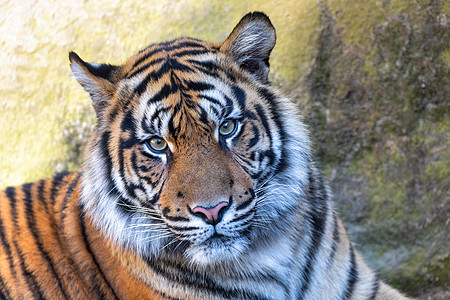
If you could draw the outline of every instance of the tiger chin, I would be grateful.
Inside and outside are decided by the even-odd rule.
[[[149,46],[119,66],[87,63],[72,51],[69,56],[72,73],[92,99],[98,122],[85,152],[84,164],[79,172],[57,174],[52,178],[7,189],[0,193],[0,298],[13,299],[361,299],[407,299],[382,281],[368,267],[347,237],[345,229],[336,214],[327,186],[317,168],[310,147],[309,134],[294,106],[273,87],[268,79],[270,54],[276,42],[275,30],[266,14],[254,12],[245,15],[223,43],[212,43],[190,38],[182,38]]]

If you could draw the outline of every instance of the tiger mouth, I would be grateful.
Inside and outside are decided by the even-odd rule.
[[[213,232],[215,233],[204,242],[205,243],[211,243],[209,244],[216,243],[220,243],[220,242],[224,243],[233,239],[233,238],[226,236],[222,234],[220,234],[216,232]]]
[[[215,247],[219,247],[228,244],[228,245],[238,238],[240,237],[231,237],[221,233],[218,233],[216,229],[214,229],[214,233],[205,239],[205,240],[198,244],[200,246]]]

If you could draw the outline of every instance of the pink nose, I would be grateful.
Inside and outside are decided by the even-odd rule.
[[[230,204],[229,203],[224,201],[215,206],[206,208],[207,207],[197,206],[191,211],[195,214],[200,217],[204,219],[206,223],[213,225],[214,225],[218,224],[221,220],[223,215],[219,213]]]

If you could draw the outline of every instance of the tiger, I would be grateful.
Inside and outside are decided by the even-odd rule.
[[[0,193],[0,299],[328,299],[407,299],[403,294],[386,284],[367,265],[350,240],[333,204],[331,193],[318,167],[311,149],[310,134],[295,104],[282,95],[269,80],[269,57],[276,41],[276,32],[269,18],[263,12],[251,12],[244,16],[223,43],[214,43],[186,37],[150,45],[119,66],[84,62],[74,51],[69,54],[70,66],[74,77],[91,97],[97,120],[93,135],[86,147],[83,164],[79,172],[62,172],[51,178],[6,189]]]

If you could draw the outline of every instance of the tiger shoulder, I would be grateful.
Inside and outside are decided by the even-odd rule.
[[[375,272],[368,267],[347,236],[345,228],[336,213],[331,195],[311,153],[309,134],[295,107],[268,81],[269,57],[276,40],[275,30],[266,14],[254,12],[244,16],[223,43],[212,43],[190,38],[182,38],[150,45],[119,66],[84,62],[74,51],[69,56],[71,69],[76,79],[90,95],[98,120],[95,131],[86,148],[83,165],[79,172],[57,174],[52,178],[0,191],[0,299],[333,299],[407,299],[402,294],[381,281]]]

